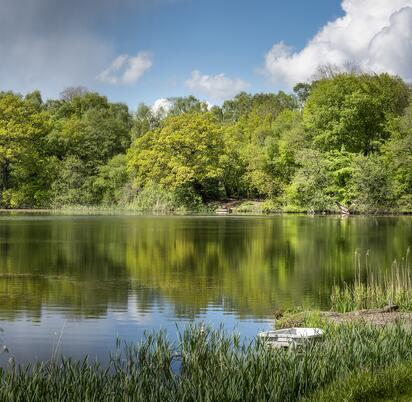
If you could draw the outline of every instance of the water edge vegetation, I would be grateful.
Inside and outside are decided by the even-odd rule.
[[[372,389],[366,385],[362,388],[383,396],[388,395],[398,383],[409,384],[411,366],[406,366],[412,358],[412,327],[399,324],[383,327],[361,324],[327,325],[324,340],[320,343],[305,345],[301,351],[273,349],[256,340],[250,343],[241,342],[239,335],[225,333],[223,329],[217,330],[195,326],[187,328],[176,345],[168,341],[165,333],[149,334],[139,345],[125,345],[122,352],[113,356],[108,367],[103,367],[86,359],[80,362],[63,359],[40,363],[34,366],[20,367],[12,366],[0,369],[1,381],[0,398],[6,400],[34,400],[155,401],[182,401],[205,400],[250,401],[254,400],[277,401],[295,401],[308,397],[326,387],[332,387],[334,382],[352,381],[352,389],[359,389],[359,381],[353,380],[358,374],[380,373],[381,385]],[[346,392],[345,399],[334,400],[358,400],[356,392],[353,399]],[[402,377],[393,376],[400,371],[404,373]],[[326,388],[327,395],[331,395],[332,389]],[[335,388],[334,395],[340,394]]]

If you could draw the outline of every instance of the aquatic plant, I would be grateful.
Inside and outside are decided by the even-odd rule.
[[[342,287],[337,285],[333,287],[331,295],[331,306],[332,310],[343,313],[363,309],[376,309],[394,305],[404,311],[412,311],[412,279],[409,264],[409,257],[410,251],[408,250],[405,257],[398,261],[394,261],[389,269],[382,272],[373,269],[370,265],[367,253],[365,263],[362,265],[360,253],[356,253],[356,277],[354,282],[350,284],[345,283]]]
[[[177,343],[170,342],[164,332],[149,335],[139,344],[127,344],[112,356],[109,367],[103,367],[86,359],[80,362],[65,359],[24,367],[15,366],[0,369],[0,400],[29,400],[33,401],[56,400],[121,401],[245,401],[254,400],[277,401],[296,401],[313,393],[337,380],[346,378],[360,370],[378,370],[412,359],[412,328],[397,325],[384,328],[362,325],[327,326],[324,342],[314,344],[308,344],[300,351],[273,349],[257,340],[248,343],[241,341],[239,335],[226,333],[222,328],[218,330],[196,326],[185,330]]]

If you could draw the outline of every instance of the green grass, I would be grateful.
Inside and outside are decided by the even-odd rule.
[[[309,398],[304,398],[301,402],[327,402],[331,401],[338,402],[385,401],[412,401],[412,361],[403,362],[380,370],[362,370],[353,374],[341,381],[337,381],[317,392]]]
[[[382,328],[364,325],[327,326],[324,342],[306,346],[300,351],[274,350],[259,342],[242,343],[238,335],[228,334],[221,330],[203,329],[199,327],[188,328],[181,336],[178,343],[170,343],[164,333],[150,335],[140,344],[126,346],[121,354],[115,355],[107,368],[86,361],[74,362],[69,360],[55,361],[26,368],[12,367],[0,370],[0,400],[25,401],[60,401],[65,400],[104,401],[295,401],[307,397],[334,383],[350,378],[361,370],[375,372],[412,360],[412,328],[398,325]]]
[[[367,255],[365,264],[362,268],[359,255],[356,256],[357,262],[357,267],[356,278],[353,284],[346,284],[343,286],[335,286],[332,291],[331,298],[331,309],[338,312],[346,312],[367,309],[376,309],[381,308],[389,304],[395,304],[403,311],[412,311],[412,281],[409,264],[409,249],[405,257],[399,261],[394,261],[390,269],[381,273],[372,269],[369,265]]]
[[[288,328],[295,327],[314,327],[323,328],[329,325],[326,319],[322,316],[320,311],[316,310],[304,310],[297,309],[293,310],[289,310],[284,312],[281,318],[280,318],[275,321],[275,325],[276,329]]]

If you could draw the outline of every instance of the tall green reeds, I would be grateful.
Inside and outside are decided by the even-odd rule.
[[[408,248],[406,255],[399,261],[394,261],[389,269],[382,272],[378,271],[371,266],[369,260],[369,253],[367,253],[365,261],[362,263],[360,254],[356,253],[355,257],[356,265],[356,270],[355,281],[351,284],[344,284],[344,286],[334,286],[331,296],[331,304],[332,310],[339,312],[346,312],[365,309],[377,309],[392,305],[398,306],[400,310],[407,311],[412,311],[412,281],[409,263],[409,256],[410,252]]]
[[[360,369],[379,370],[412,358],[412,328],[397,325],[384,328],[362,325],[341,325],[334,327],[327,327],[323,342],[307,345],[300,351],[273,349],[258,341],[247,343],[241,342],[239,336],[208,328],[192,327],[183,332],[178,343],[169,342],[165,333],[151,334],[139,345],[126,345],[122,352],[112,357],[109,367],[105,368],[87,361],[75,362],[68,360],[54,361],[26,368],[13,367],[0,369],[0,400],[23,401],[193,401],[296,401],[339,379],[344,379]]]

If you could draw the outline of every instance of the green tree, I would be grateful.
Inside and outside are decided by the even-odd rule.
[[[228,197],[241,197],[248,193],[249,183],[247,183],[245,175],[248,164],[244,157],[241,144],[244,144],[243,132],[235,125],[231,124],[222,128],[224,146],[220,158],[221,165],[223,169],[223,184],[225,195]]]
[[[293,110],[295,104],[293,100],[289,99],[290,103],[283,101],[285,95],[281,94],[266,97],[261,94],[251,97],[245,94],[238,95],[238,100],[248,98],[252,103],[251,108],[235,122],[225,124],[225,131],[226,157],[228,161],[225,178],[225,188],[229,189],[238,195],[261,198],[278,196],[283,192],[285,171],[281,165],[280,158],[280,144],[281,138],[287,143],[285,132],[295,125],[296,121],[300,120],[299,113]]]
[[[73,155],[69,155],[59,162],[58,175],[52,185],[52,195],[53,193],[52,205],[55,207],[74,205],[85,205],[92,204],[94,200],[92,188],[92,179],[87,174],[87,169],[84,162],[79,158]]]
[[[131,196],[130,191],[127,186],[129,177],[127,170],[127,160],[126,155],[120,154],[115,156],[105,165],[99,167],[97,176],[94,181],[95,190],[99,193],[99,199],[101,199],[104,204],[109,205],[124,204],[130,201]]]
[[[245,117],[253,111],[261,117],[270,117],[273,121],[280,112],[286,109],[295,109],[297,106],[296,98],[281,91],[277,94],[258,94],[252,95],[242,92],[236,96],[233,100],[224,101],[222,108],[222,112],[223,120],[227,122],[236,122]]]
[[[126,105],[108,102],[106,98],[94,93],[87,93],[79,95],[75,94],[67,100],[62,100],[51,108],[53,119],[53,130],[48,136],[48,146],[52,153],[63,162],[54,188],[59,189],[62,185],[70,194],[67,198],[60,192],[55,193],[57,197],[56,202],[60,204],[64,201],[71,204],[75,201],[82,204],[95,204],[101,201],[99,197],[102,193],[96,190],[93,186],[95,176],[99,173],[99,169],[116,155],[126,152],[130,144],[130,130],[132,126],[132,120]],[[72,180],[69,170],[71,166],[74,170]],[[73,195],[77,187],[79,194],[75,196]]]
[[[405,111],[404,115],[400,118],[394,120],[391,129],[392,137],[385,145],[383,149],[384,161],[390,174],[392,174],[391,180],[392,180],[399,206],[403,210],[408,211],[412,211],[412,103]]]
[[[315,83],[305,105],[304,112],[304,126],[312,136],[315,147],[324,150],[340,149],[344,146],[348,152],[361,152],[365,155],[379,149],[381,144],[389,138],[388,121],[394,116],[400,115],[408,103],[409,89],[401,79],[384,74],[376,76],[363,74],[361,75],[339,74],[330,79],[323,79]]]
[[[295,172],[299,166],[297,160],[297,154],[302,150],[310,147],[310,142],[303,128],[302,123],[301,113],[294,110],[284,110],[276,119],[272,125],[273,135],[272,139],[267,144],[270,162],[270,166],[271,174],[279,179],[283,187],[290,183]]]
[[[292,206],[296,206],[300,209],[306,209],[313,212],[328,211],[334,209],[334,197],[332,187],[333,181],[330,169],[330,163],[319,150],[307,149],[301,151],[297,156],[297,161],[300,166],[296,172],[291,183],[286,192],[286,196],[289,202]]]
[[[204,198],[215,197],[219,190],[219,184],[223,175],[223,170],[220,165],[220,154],[224,148],[222,132],[218,124],[210,113],[191,113],[177,116],[171,116],[164,121],[159,129],[148,133],[134,142],[128,154],[129,166],[137,188],[143,188],[150,180],[158,183],[174,191],[178,191],[182,189],[190,189]]]
[[[133,118],[133,125],[131,131],[131,140],[133,141],[137,138],[158,127],[162,116],[157,115],[145,104],[141,103],[138,108]]]
[[[47,155],[45,138],[51,128],[49,115],[42,108],[38,98],[35,94],[25,99],[11,93],[0,93],[0,201],[3,207],[27,207],[44,206],[48,200],[48,192],[50,185],[50,181],[53,176],[53,165],[54,160]]]
[[[297,83],[293,88],[294,94],[295,92],[300,107],[302,108],[306,102],[310,95],[312,89],[312,85],[309,83]]]
[[[171,104],[167,115],[178,115],[186,113],[204,113],[208,111],[208,104],[205,102],[200,100],[193,96],[189,96],[185,97],[172,97],[167,99]]]
[[[389,170],[382,157],[376,154],[358,155],[354,161],[353,175],[351,184],[353,208],[360,212],[374,213],[391,211],[396,209],[396,200],[394,184],[390,179]]]

